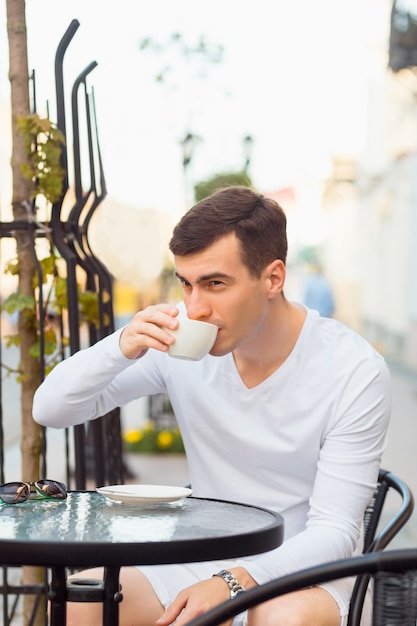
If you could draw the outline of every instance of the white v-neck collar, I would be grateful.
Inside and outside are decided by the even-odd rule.
[[[297,359],[306,335],[308,333],[311,326],[311,320],[312,312],[306,308],[306,315],[295,345],[288,356],[282,364],[261,382],[253,387],[247,387],[240,375],[234,359],[233,352],[226,355],[230,369],[234,378],[242,388],[248,391],[261,389],[262,387],[270,384],[279,377],[285,376],[287,369],[291,367],[295,359]]]

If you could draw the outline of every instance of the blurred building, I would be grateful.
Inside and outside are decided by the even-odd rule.
[[[390,22],[389,15],[386,24],[386,33],[374,50],[373,65],[368,87],[367,114],[363,149],[357,158],[341,156],[334,159],[331,175],[326,183],[323,202],[328,221],[329,235],[325,243],[326,269],[334,280],[338,305],[337,316],[359,330],[385,355],[417,371],[417,239],[417,67],[405,68],[398,72],[389,67],[389,38]]]
[[[394,2],[391,15],[389,45],[387,40],[384,71],[372,86],[369,101],[368,132],[365,152],[359,165],[357,181],[359,203],[358,212],[360,230],[362,277],[362,312],[365,331],[379,345],[385,353],[412,368],[417,370],[417,254],[416,247],[417,237],[417,67],[412,67],[417,60],[417,37],[407,40],[415,51],[399,58],[393,48],[393,43],[402,41],[392,29],[402,28],[416,34],[417,3],[414,2],[414,15],[411,8],[412,4]]]

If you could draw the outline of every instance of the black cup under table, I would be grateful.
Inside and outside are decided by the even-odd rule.
[[[204,498],[189,497],[177,502],[146,505],[118,503],[94,491],[72,491],[64,501],[43,500],[26,502],[18,505],[4,505],[0,507],[0,551],[2,564],[43,566],[51,569],[52,575],[49,596],[51,603],[51,626],[63,626],[66,622],[66,601],[73,599],[78,600],[83,594],[83,582],[77,585],[67,584],[66,568],[105,566],[105,577],[98,595],[103,603],[103,626],[116,626],[118,622],[118,603],[123,599],[119,587],[120,566],[182,563],[231,558],[265,552],[279,546],[283,539],[283,517],[270,510],[245,504]],[[88,597],[88,587],[84,592]]]

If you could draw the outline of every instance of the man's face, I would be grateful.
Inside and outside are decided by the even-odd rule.
[[[193,319],[209,322],[216,325],[219,330],[216,341],[210,353],[215,356],[221,356],[241,347],[256,343],[256,337],[262,330],[262,325],[267,316],[268,306],[268,282],[264,274],[259,278],[252,277],[241,259],[239,243],[235,235],[231,234],[222,238],[203,251],[184,256],[175,256],[176,274],[182,284],[183,296],[188,316]]]

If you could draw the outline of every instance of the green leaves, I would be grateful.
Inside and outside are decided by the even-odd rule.
[[[44,338],[44,350],[46,355],[51,355],[56,352],[58,343],[56,334],[54,330],[50,327],[45,329]],[[40,342],[38,341],[31,347],[29,351],[31,355],[36,358],[40,358]]]
[[[1,310],[5,311],[10,315],[16,312],[19,312],[25,309],[34,309],[35,305],[35,299],[31,296],[23,295],[19,288],[16,292],[10,294],[1,305]]]
[[[61,155],[62,149],[65,144],[65,138],[56,126],[47,118],[40,118],[36,113],[25,117],[18,118],[17,126],[24,140],[24,148],[28,161],[21,166],[23,176],[34,183],[35,189],[32,197],[42,194],[51,203],[57,202],[60,198],[62,193],[65,171],[61,166]]]
[[[252,185],[252,181],[246,171],[241,171],[239,172],[219,173],[208,179],[200,182],[195,185],[194,189],[196,202],[198,202],[207,197],[219,189],[233,185],[241,185],[249,187]]]
[[[41,265],[43,285],[39,285],[35,275],[34,293],[39,295],[39,289],[42,289],[44,315],[42,320],[39,316],[39,303],[36,297],[24,295],[19,288],[8,296],[1,305],[0,309],[11,315],[24,311],[24,323],[30,324],[36,329],[37,339],[28,352],[34,358],[39,358],[41,354],[41,340],[40,329],[43,328],[43,352],[48,357],[45,370],[47,374],[61,359],[60,349],[69,344],[68,337],[57,334],[56,317],[60,315],[68,308],[67,291],[67,277],[59,275],[59,257],[53,250],[50,255],[38,261]],[[84,289],[77,284],[80,323],[92,324],[98,327],[99,323],[99,310],[98,293]],[[19,265],[17,259],[10,259],[6,265],[5,272],[15,276],[19,273]],[[5,338],[7,347],[20,345],[21,341],[20,333],[9,335]],[[103,293],[103,303],[110,298],[110,293]],[[109,324],[109,319],[103,319],[104,324]],[[19,375],[18,371],[12,372]]]
[[[139,44],[139,50],[143,52],[152,53],[157,60],[159,66],[155,76],[155,81],[165,86],[177,89],[183,86],[184,78],[184,71],[191,81],[206,80],[210,65],[220,64],[223,60],[224,50],[222,45],[209,43],[202,34],[194,44],[188,44],[182,34],[174,31],[165,41],[160,42],[150,37],[143,38]]]
[[[51,243],[51,254],[40,260],[42,285],[36,272],[33,276],[33,295],[23,295],[19,288],[8,296],[0,308],[10,315],[20,312],[19,323],[19,331],[26,328],[31,328],[34,342],[28,352],[34,358],[39,358],[41,353],[41,338],[44,353],[49,357],[46,367],[46,371],[50,370],[61,357],[61,349],[68,344],[68,338],[59,334],[56,318],[68,309],[67,292],[67,281],[65,270],[60,264],[60,259]],[[56,125],[47,118],[41,118],[36,113],[17,119],[17,127],[22,136],[24,149],[27,160],[21,167],[23,176],[33,183],[33,197],[43,195],[47,202],[54,203],[61,199],[66,172],[61,166],[61,158],[65,143],[65,138]],[[78,299],[80,323],[99,325],[98,293],[83,290],[78,284]],[[5,273],[20,277],[19,259],[12,259],[6,264]],[[19,332],[6,337],[8,345],[19,345],[21,340]],[[43,306],[38,306],[41,294]]]
[[[97,293],[89,291],[84,291],[79,293],[78,297],[79,301],[79,305],[81,318],[88,322],[98,325],[99,320],[98,301]]]

